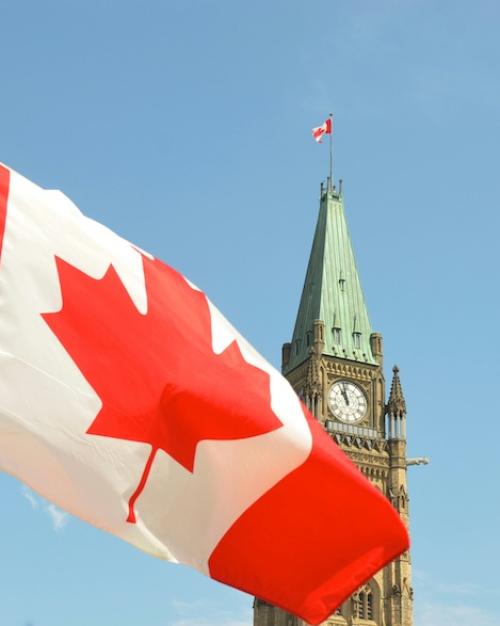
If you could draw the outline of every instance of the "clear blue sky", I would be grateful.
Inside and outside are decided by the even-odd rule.
[[[410,469],[416,626],[500,626],[498,458],[499,424],[499,292],[500,6],[496,0],[345,0],[203,1],[56,0],[0,2],[0,159],[44,186],[61,188],[87,213],[176,267],[204,289],[225,314],[269,360],[278,365],[281,343],[290,339],[317,214],[319,185],[327,172],[327,149],[312,142],[310,129],[335,112],[335,172],[344,178],[346,208],[373,327],[384,334],[387,368],[398,362],[409,408],[409,453],[431,456],[431,466]],[[251,623],[251,597],[223,587],[181,567],[160,562],[72,518],[62,518],[10,478],[0,474],[0,626],[238,626]]]

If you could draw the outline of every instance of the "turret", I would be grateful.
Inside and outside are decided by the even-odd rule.
[[[399,374],[399,369],[396,364],[393,368],[393,376],[389,399],[386,406],[387,424],[388,439],[406,440],[406,404],[401,385]]]
[[[388,496],[394,506],[407,526],[409,525],[409,502],[407,482],[407,472],[408,460],[406,454],[406,405],[399,374],[399,369],[396,364],[393,368],[393,377],[388,401],[385,408],[387,419],[387,432],[389,457]],[[413,590],[411,584],[411,562],[409,552],[405,552],[392,562],[385,570],[386,582],[386,587],[390,592],[387,600],[388,622],[404,626],[409,626],[411,622],[413,595]]]

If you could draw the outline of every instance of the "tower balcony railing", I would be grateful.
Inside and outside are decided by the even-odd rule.
[[[384,438],[384,434],[381,432],[374,429],[356,425],[343,423],[334,420],[328,419],[325,422],[325,427],[328,433],[336,432],[340,432],[352,435],[364,437],[372,439],[380,439]]]

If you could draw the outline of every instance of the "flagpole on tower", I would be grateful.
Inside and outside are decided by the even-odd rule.
[[[333,114],[331,113],[329,114],[330,122],[329,147],[329,173],[330,189],[332,189],[334,185],[333,182]]]

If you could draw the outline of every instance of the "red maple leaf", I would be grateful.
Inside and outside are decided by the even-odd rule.
[[[282,424],[270,407],[270,383],[268,374],[244,361],[236,341],[232,342],[222,354],[216,355],[212,349],[211,317],[205,295],[191,288],[181,275],[161,262],[143,257],[148,303],[147,315],[137,310],[112,264],[102,279],[95,279],[56,257],[63,298],[62,308],[59,312],[42,314],[45,320],[102,401],[102,407],[86,433],[151,444],[152,449],[137,487],[130,499],[128,521],[135,524],[135,501],[144,488],[157,450],[162,449],[188,470],[193,472],[197,443],[203,440],[227,440],[251,437],[279,428]]]

